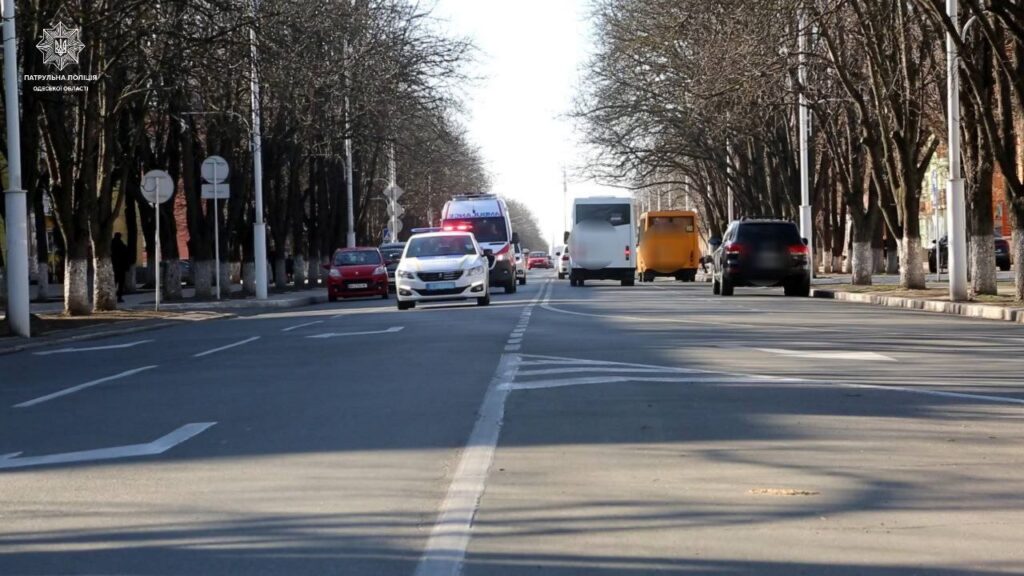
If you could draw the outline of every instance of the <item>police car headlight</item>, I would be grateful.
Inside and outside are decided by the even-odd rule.
[[[468,275],[473,276],[482,275],[484,272],[484,266],[478,265],[473,267],[468,270]]]
[[[399,277],[405,279],[414,280],[415,276],[412,272],[405,270],[398,270],[397,273]]]

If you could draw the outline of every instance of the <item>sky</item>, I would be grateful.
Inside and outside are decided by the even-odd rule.
[[[551,241],[560,240],[564,227],[562,180],[563,166],[569,171],[568,205],[574,196],[625,195],[623,191],[573,177],[573,168],[582,165],[586,156],[584,148],[577,144],[572,121],[565,117],[571,109],[584,66],[592,49],[590,24],[587,17],[587,0],[437,0],[435,15],[449,34],[471,39],[478,49],[477,59],[466,71],[480,78],[466,92],[467,124],[471,141],[479,147],[492,180],[494,193],[523,201],[533,210],[546,237]]]

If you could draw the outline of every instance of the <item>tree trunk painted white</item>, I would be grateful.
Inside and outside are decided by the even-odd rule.
[[[969,267],[972,271],[971,282],[971,289],[976,294],[997,294],[997,270],[995,260],[994,238],[991,234],[982,236],[973,236],[969,246]]]
[[[834,262],[831,250],[825,250],[822,255],[823,263],[823,273],[828,274],[832,274],[834,270],[833,266]]]
[[[117,304],[116,281],[112,263],[109,257],[93,258],[95,273],[93,287],[93,307],[94,311],[102,311],[117,310]]]
[[[1015,288],[1015,299],[1018,301],[1024,301],[1024,229],[1018,228],[1013,231],[1011,239],[1011,244],[1012,262],[1014,274]]]
[[[213,260],[194,260],[192,269],[195,292],[196,299],[208,299],[213,297],[213,286],[214,264]]]
[[[225,262],[220,262],[220,274],[221,298],[226,298],[230,297],[232,284],[231,277],[231,267],[229,263]]]
[[[872,248],[873,258],[873,271],[877,274],[883,274],[886,270],[886,262],[884,250],[879,248]]]
[[[274,274],[275,288],[280,289],[278,290],[287,288],[286,263],[284,259],[276,259],[274,262]]]
[[[42,301],[48,300],[49,296],[50,283],[49,282],[49,268],[48,264],[44,262],[37,263],[37,281],[38,289],[37,300]]]
[[[161,261],[161,266],[163,269],[163,277],[161,280],[161,288],[163,292],[163,298],[169,300],[180,300],[182,297],[180,260],[176,259]]]
[[[232,262],[229,264],[230,274],[230,279],[233,284],[238,284],[242,282],[242,264],[239,262]]]
[[[900,286],[905,289],[924,289],[926,285],[920,238],[912,238],[908,236],[904,236],[899,243]]]
[[[88,288],[89,260],[84,258],[80,259],[67,258],[65,262],[64,291],[64,314],[74,316],[90,315],[92,309]]]
[[[849,273],[848,266],[844,264],[842,253],[838,253],[833,256],[833,270],[837,273]]]
[[[872,248],[870,240],[863,242],[854,242],[850,260],[852,269],[852,283],[855,285],[872,285],[872,273],[874,269],[874,254],[881,256],[880,252]]]
[[[296,255],[294,259],[294,270],[293,274],[294,284],[297,289],[303,289],[307,287],[305,285],[306,281],[306,259],[301,255]]]
[[[242,280],[244,292],[247,296],[252,296],[256,294],[256,287],[255,264],[250,262],[246,262],[242,264]]]

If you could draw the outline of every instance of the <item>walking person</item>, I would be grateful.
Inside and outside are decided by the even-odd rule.
[[[122,241],[120,232],[116,232],[111,243],[111,257],[117,291],[117,302],[123,303],[124,285],[126,276],[131,264],[131,258],[127,245]]]

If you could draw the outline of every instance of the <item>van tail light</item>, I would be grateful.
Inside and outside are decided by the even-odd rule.
[[[809,250],[808,246],[801,244],[797,245],[793,245],[789,246],[788,250],[790,255],[795,256],[801,255],[806,256],[809,254]]]
[[[562,261],[567,261],[569,260],[569,256],[567,255],[563,255],[561,258]]]
[[[630,260],[631,256],[631,250],[628,244],[625,248],[624,252],[625,260]]]

